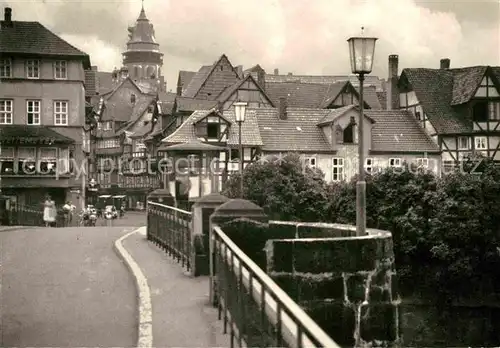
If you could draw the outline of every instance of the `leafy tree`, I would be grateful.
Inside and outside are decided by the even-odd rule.
[[[302,221],[319,221],[324,219],[324,211],[327,204],[326,185],[321,171],[305,167],[299,155],[291,153],[284,156],[271,156],[263,163],[254,163],[246,167],[243,174],[244,190],[243,198],[250,200],[262,207],[271,219]],[[223,194],[231,198],[240,197],[240,174],[235,174],[227,181]]]

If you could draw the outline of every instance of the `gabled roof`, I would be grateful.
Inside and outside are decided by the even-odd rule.
[[[327,109],[307,108],[287,108],[287,120],[279,119],[277,108],[260,108],[258,109],[253,109],[256,113],[261,137],[264,144],[262,149],[266,151],[285,152],[322,152],[329,151],[333,152],[332,147],[327,141],[321,128],[315,125],[322,119],[332,111]]]
[[[287,98],[289,107],[306,108],[327,108],[338,96],[341,92],[350,85],[359,98],[358,90],[351,85],[349,81],[341,81],[331,84],[319,84],[296,82],[266,82],[266,93],[277,106],[280,98]],[[366,87],[364,93],[364,103],[373,109],[382,109],[376,94],[374,87]]]
[[[245,115],[245,122],[242,123],[242,144],[249,146],[262,146],[263,142],[260,134],[256,109],[248,109]],[[237,125],[235,111],[232,109],[224,111],[223,116],[234,125],[230,129],[229,137],[226,143],[230,146],[235,146],[239,145],[239,131]]]
[[[129,119],[127,123],[118,131],[117,130],[117,134],[121,134],[126,130],[128,130],[133,126],[137,124],[137,123],[148,109],[150,105],[155,101],[155,97],[147,95],[140,95],[136,97],[136,101],[134,104],[131,114],[129,115]],[[149,122],[143,126],[151,130],[153,125]]]
[[[240,80],[236,81],[233,85],[229,86],[221,92],[221,94],[217,97],[217,101],[223,103],[227,101],[244,83],[248,81],[252,81],[265,98],[274,106],[273,102],[255,79],[251,74],[247,75],[247,76]]]
[[[331,109],[330,113],[325,116],[325,117],[318,122],[317,126],[322,126],[330,124],[338,118],[343,115],[350,110],[355,109],[359,111],[359,110],[358,106],[354,105],[350,105],[335,109]],[[369,119],[372,123],[375,123],[374,119],[369,116],[368,116],[366,112],[364,112],[364,116]]]
[[[418,123],[414,116],[409,111],[397,110],[365,110],[365,115],[372,118],[375,122],[372,128],[372,144],[371,151],[396,152],[410,152],[435,153],[439,152],[439,148],[425,132]]]
[[[85,70],[84,72],[85,76],[85,80],[84,84],[85,88],[85,96],[87,97],[91,97],[96,95],[98,90],[96,74],[96,72],[92,70]]]
[[[185,90],[190,82],[196,74],[196,72],[190,71],[186,71],[180,70],[182,71],[179,71],[178,83],[178,87],[181,86],[182,88],[182,93]]]
[[[459,105],[470,101],[470,100],[474,95],[484,76],[486,72],[487,68],[486,66],[476,66],[474,67],[470,67],[458,69],[452,69],[450,71],[453,75],[454,80],[453,83],[453,88],[451,104],[454,105]]]
[[[162,140],[163,143],[174,144],[195,141],[199,141],[195,132],[195,124],[199,121],[212,114],[216,113],[215,109],[210,110],[199,110],[192,113],[190,117],[175,131],[167,137]],[[249,146],[258,146],[262,145],[262,141],[260,138],[255,112],[248,110],[246,114],[246,118],[244,123],[242,123],[242,144]],[[230,126],[229,129],[228,145],[234,145],[239,144],[238,135],[238,127],[234,126]],[[235,117],[233,111],[227,111],[222,114],[223,118],[235,125]]]
[[[339,82],[344,82],[349,81],[355,87],[359,87],[359,81],[356,75],[339,75],[335,76],[321,75],[284,75],[266,74],[265,77],[266,83],[275,83],[292,82],[301,83],[324,84],[333,84]],[[376,76],[370,75],[365,76],[364,87],[375,86],[376,91],[383,91],[383,80]]]
[[[88,55],[67,42],[55,34],[38,22],[24,21],[12,21],[12,26],[6,26],[3,20],[0,30],[0,52],[3,54],[28,54],[50,56],[54,56],[69,57],[82,60],[85,68],[90,68],[90,59]]]
[[[123,87],[126,82],[129,82],[135,89],[138,93],[142,93],[141,89],[140,89],[134,81],[129,77],[128,77],[124,79],[112,90],[112,92],[106,95],[105,98],[107,100],[111,98],[117,91]]]
[[[211,91],[210,94],[214,100],[220,93],[223,90],[228,86],[236,82],[239,78],[238,73],[231,64],[225,54],[223,54],[212,66],[203,66],[199,71],[192,79],[185,91],[184,90],[183,96],[187,97],[196,98],[203,86],[210,80]],[[224,71],[219,73],[216,69],[224,60],[231,66],[232,74],[228,74]]]
[[[172,115],[174,111],[176,98],[177,97],[175,93],[171,92],[160,92],[158,95],[159,99],[159,103],[161,108],[161,114],[164,115]]]
[[[182,94],[183,97],[194,98],[198,92],[204,82],[207,78],[211,71],[213,66],[209,65],[211,66],[202,66],[191,78],[188,85],[185,88],[185,89]]]
[[[208,110],[216,106],[218,103],[217,101],[213,100],[198,99],[183,97],[176,97],[177,112],[183,112],[188,111],[192,112],[196,110]]]
[[[425,113],[431,123],[438,133],[445,134],[454,134],[472,131],[472,123],[470,117],[461,113],[452,106],[454,83],[454,69],[438,69],[413,68],[402,70],[400,81],[404,82],[406,78],[417,98],[421,104]]]

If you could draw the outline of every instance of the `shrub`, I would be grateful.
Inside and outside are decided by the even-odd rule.
[[[397,170],[389,168],[366,178],[367,206],[367,226],[391,231],[393,235],[395,257],[402,291],[420,292],[420,296],[427,294],[438,301],[448,300],[459,297],[483,296],[494,294],[500,285],[500,168],[489,161],[482,160],[481,165],[471,174],[475,162],[468,163],[470,171],[451,173],[439,179],[430,173],[417,170]],[[254,163],[246,168],[244,174],[244,197],[263,207],[271,219],[303,221],[317,221],[356,224],[356,178],[349,182],[326,184],[321,172],[303,167],[298,154],[287,154],[281,162],[273,159],[263,164]],[[232,198],[239,196],[239,176],[235,175],[228,181],[224,194]]]
[[[269,157],[266,163],[254,163],[246,167],[244,171],[244,197],[262,207],[271,219],[309,221],[319,221],[324,219],[325,208],[327,204],[326,185],[323,179],[323,173],[317,170],[313,170],[304,167],[299,155],[295,154],[288,154],[282,157]],[[223,193],[230,198],[240,197],[240,174],[234,174],[227,182]]]

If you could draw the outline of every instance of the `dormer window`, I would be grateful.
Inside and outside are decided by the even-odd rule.
[[[208,123],[207,126],[207,138],[212,139],[218,139],[220,134],[219,130],[220,130],[219,124],[215,123]]]
[[[341,126],[339,125],[338,124],[335,128],[335,133],[336,143],[340,144],[343,143],[343,130]]]
[[[227,126],[226,122],[218,116],[209,116],[199,121],[195,126],[196,136],[200,138],[205,138],[206,141],[222,141],[222,136]]]
[[[344,129],[343,134],[343,143],[352,144],[354,143],[355,138],[354,134],[355,126],[353,123],[351,123]]]

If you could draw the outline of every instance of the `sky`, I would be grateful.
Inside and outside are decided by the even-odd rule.
[[[154,25],[156,38],[164,55],[163,73],[169,90],[175,90],[179,70],[197,71],[202,65],[210,65],[224,53],[234,66],[243,65],[245,69],[259,64],[270,74],[277,67],[281,73],[339,75],[350,74],[347,38],[361,34],[361,27],[365,28],[364,35],[378,37],[372,74],[387,78],[388,54],[399,54],[399,68],[412,67],[438,68],[440,58],[451,58],[451,67],[478,65],[500,65],[500,0],[424,0],[183,0],[144,0],[146,15]],[[90,55],[92,65],[97,65],[100,71],[108,71],[121,66],[121,54],[125,49],[128,36],[127,28],[135,23],[141,8],[141,0],[0,0],[1,7],[10,6],[13,10],[13,20],[38,21],[72,44]]]

